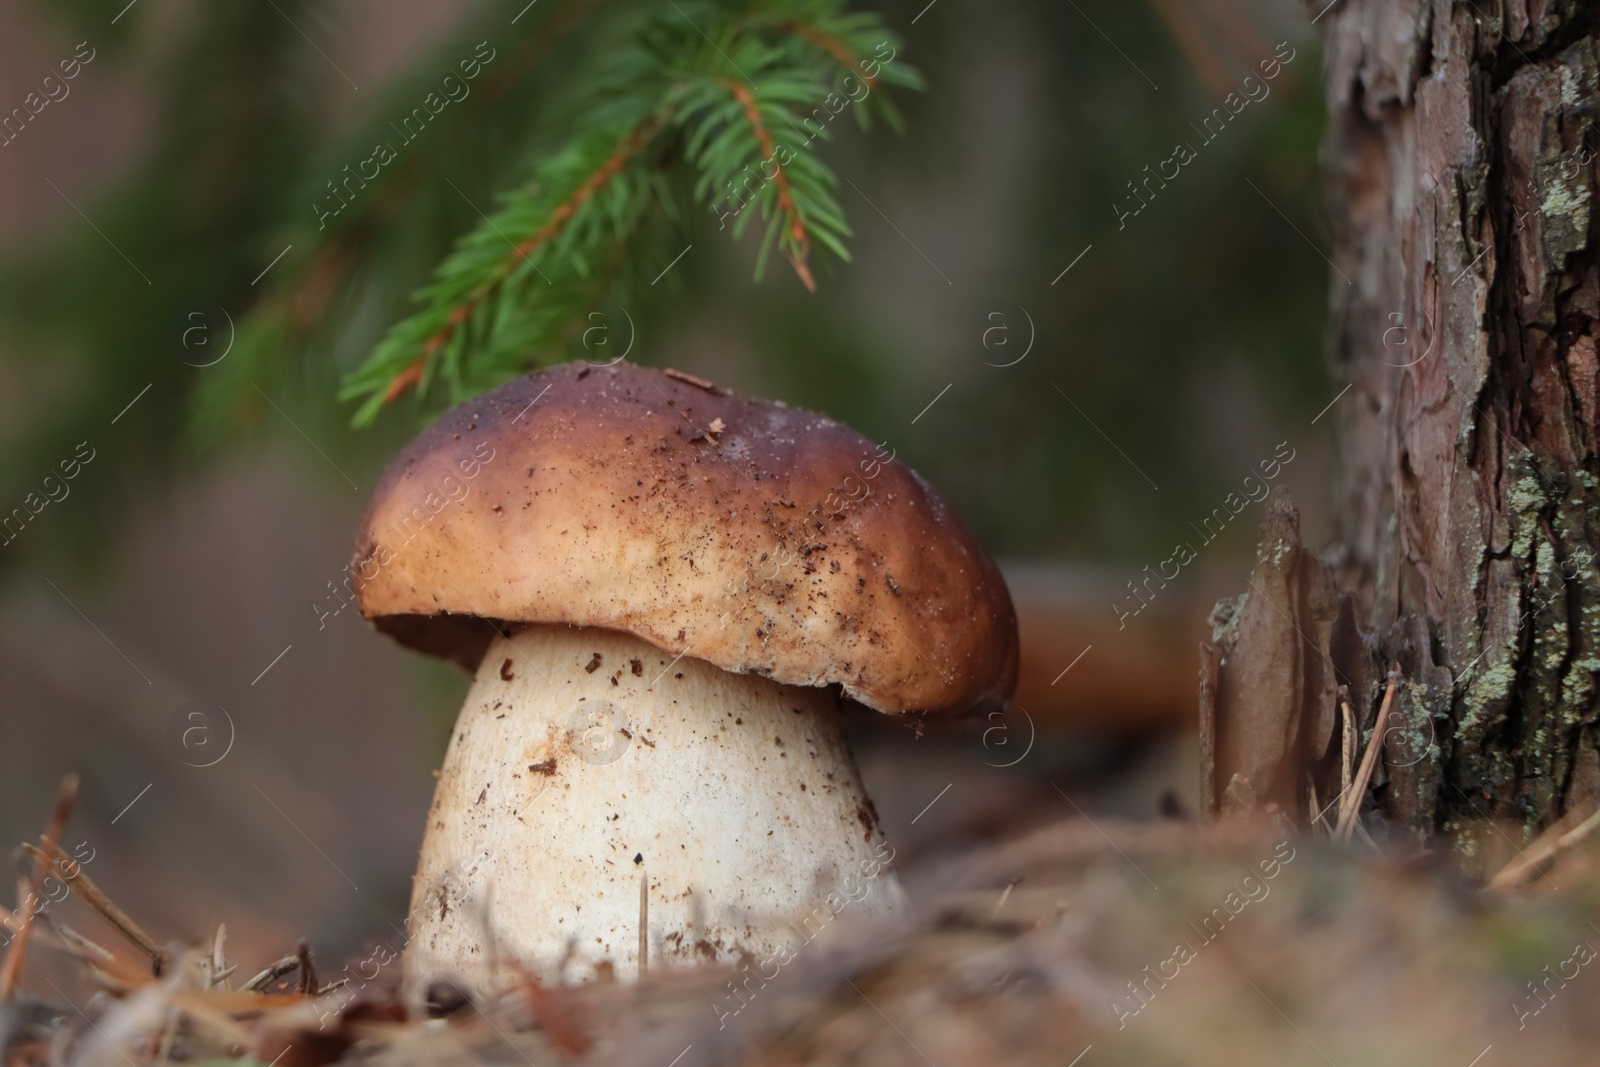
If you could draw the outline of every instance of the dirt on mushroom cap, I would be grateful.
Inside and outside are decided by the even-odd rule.
[[[408,446],[386,471],[359,529],[355,564],[362,610],[379,628],[410,646],[475,667],[498,625],[560,623],[616,629],[729,670],[801,685],[839,684],[848,696],[884,712],[951,713],[999,705],[1014,685],[1017,656],[1015,614],[998,569],[938,493],[883,446],[824,416],[779,404],[732,397],[700,381],[622,363],[602,368],[570,363],[508,383],[449,412]]]

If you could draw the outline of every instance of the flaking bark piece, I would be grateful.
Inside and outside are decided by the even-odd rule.
[[[1329,568],[1301,546],[1298,514],[1286,493],[1279,492],[1269,501],[1248,592],[1224,619],[1214,615],[1214,623],[1226,623],[1214,634],[1217,656],[1214,696],[1202,692],[1202,713],[1212,716],[1209,777],[1223,813],[1243,812],[1270,805],[1287,812],[1303,814],[1305,769],[1314,761],[1328,757],[1339,721],[1337,690],[1343,680],[1328,652],[1340,606]]]

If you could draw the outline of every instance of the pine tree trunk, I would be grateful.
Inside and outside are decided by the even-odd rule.
[[[1338,0],[1317,23],[1324,34],[1328,113],[1324,158],[1336,273],[1332,276],[1332,363],[1339,386],[1340,542],[1331,569],[1298,548],[1292,515],[1274,514],[1252,584],[1255,602],[1216,618],[1202,679],[1211,800],[1218,808],[1274,803],[1303,817],[1338,796],[1347,759],[1336,688],[1346,684],[1362,732],[1353,748],[1364,753],[1385,673],[1399,663],[1397,698],[1383,724],[1383,755],[1364,802],[1420,839],[1443,833],[1469,863],[1487,867],[1506,849],[1498,836],[1526,839],[1561,818],[1585,817],[1600,799],[1596,672],[1600,672],[1600,235],[1592,202],[1600,173],[1600,8],[1592,0]],[[1251,680],[1293,691],[1272,696],[1286,712],[1245,691]]]

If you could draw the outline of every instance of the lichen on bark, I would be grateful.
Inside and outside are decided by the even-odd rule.
[[[1446,0],[1346,0],[1323,17],[1328,124],[1324,154],[1333,249],[1331,364],[1352,395],[1337,408],[1340,453],[1338,587],[1353,594],[1354,613],[1375,635],[1377,661],[1401,664],[1403,676],[1385,738],[1406,755],[1387,761],[1365,803],[1419,838],[1444,833],[1468,864],[1493,863],[1506,846],[1484,830],[1490,819],[1526,839],[1568,811],[1592,810],[1600,796],[1596,676],[1600,671],[1600,582],[1595,515],[1600,513],[1600,241],[1593,201],[1600,178],[1600,10],[1576,0],[1513,0],[1484,6]],[[1296,773],[1325,796],[1330,752],[1303,750]],[[1377,697],[1365,683],[1350,690],[1365,728]],[[1218,743],[1230,732],[1225,700],[1215,707]],[[1243,627],[1231,662],[1251,661]],[[1224,664],[1212,688],[1220,695],[1231,688]],[[1399,322],[1406,346],[1392,343]]]

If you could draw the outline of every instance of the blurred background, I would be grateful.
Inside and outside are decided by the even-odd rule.
[[[0,147],[0,515],[24,508],[0,546],[0,841],[35,837],[63,772],[84,776],[70,841],[94,848],[93,877],[161,937],[207,938],[225,920],[237,958],[266,961],[303,936],[335,960],[402,920],[433,777],[468,677],[381,639],[338,594],[356,520],[387,459],[438,410],[400,401],[361,431],[337,392],[485,204],[527,179],[529,158],[565,134],[560,87],[631,5],[554,0],[349,0],[209,5],[190,0],[23,0],[0,6],[0,115],[15,112]],[[1064,809],[1145,817],[1195,810],[1195,650],[1214,600],[1242,591],[1262,505],[1232,511],[1261,463],[1291,455],[1270,486],[1294,494],[1310,546],[1326,541],[1331,420],[1314,421],[1335,397],[1321,358],[1329,270],[1317,204],[1320,61],[1303,12],[1286,0],[1017,0],[1001,4],[886,0],[877,6],[927,85],[897,94],[904,132],[842,124],[821,153],[840,173],[854,262],[818,261],[813,294],[781,263],[755,280],[756,234],[737,241],[710,216],[673,220],[689,251],[639,297],[603,308],[599,356],[679,368],[735,390],[825,411],[883,442],[945,492],[1005,569],[1022,618],[1024,677],[1012,711],[916,737],[901,724],[859,715],[851,723],[868,787],[903,854]],[[326,184],[482,40],[496,51],[470,96],[443,113],[336,226],[315,226]],[[1290,57],[1211,141],[1200,127],[1263,61]],[[1196,153],[1168,183],[1141,184],[1183,141]],[[1173,581],[1143,584],[1181,542],[1197,551]],[[70,82],[43,82],[74,56],[82,68]]]

